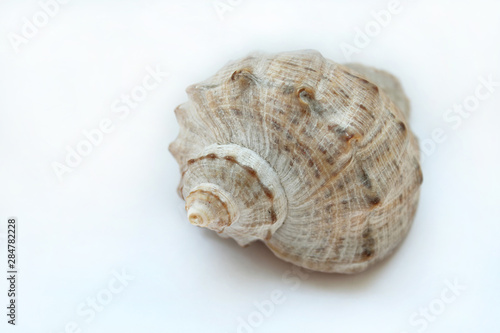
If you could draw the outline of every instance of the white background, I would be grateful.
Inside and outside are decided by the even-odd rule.
[[[401,1],[398,13],[363,46],[356,38],[358,30],[374,24],[373,11],[387,10],[389,1],[235,1],[220,16],[214,6],[227,1],[75,1],[60,5],[57,13],[16,48],[12,35],[21,36],[28,23],[42,11],[39,1],[0,1],[0,222],[1,270],[6,272],[6,218],[16,216],[19,221],[19,267],[18,326],[6,325],[7,281],[0,273],[0,332],[237,332],[242,319],[253,324],[239,332],[498,332],[500,265],[500,191],[499,85],[466,116],[449,113],[452,106],[474,101],[476,89],[485,94],[479,78],[500,82],[500,3],[496,1]],[[186,100],[185,87],[211,76],[229,60],[240,58],[253,51],[274,52],[314,48],[335,62],[348,62],[340,45],[361,45],[351,60],[386,69],[400,78],[412,104],[411,128],[428,148],[422,167],[424,176],[419,209],[410,234],[394,256],[362,274],[351,276],[291,272],[293,266],[274,257],[262,243],[240,248],[234,241],[222,239],[212,232],[191,226],[184,215],[182,200],[177,196],[178,166],[166,148],[179,132],[173,109]],[[65,162],[67,146],[74,148],[85,138],[81,131],[95,129],[104,118],[112,120],[115,129],[60,181],[51,164]],[[170,73],[124,120],[112,111],[112,104],[141,84],[150,67]],[[124,271],[135,278],[114,295],[106,291],[110,283],[117,288],[113,273]],[[77,312],[91,297],[107,302],[93,317]],[[258,310],[256,303],[269,307],[272,292],[283,294],[273,310]],[[437,143],[432,138],[434,131],[443,133]],[[447,284],[460,284],[454,295]],[[442,118],[447,114],[456,118],[452,121]]]

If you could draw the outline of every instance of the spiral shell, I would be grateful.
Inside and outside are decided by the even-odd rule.
[[[182,177],[178,190],[181,197],[185,199],[188,218],[192,224],[214,230],[224,237],[231,237],[242,246],[257,240],[263,241],[276,256],[297,265],[316,271],[347,273],[359,272],[390,254],[402,241],[409,230],[417,207],[422,176],[420,167],[418,142],[408,126],[409,103],[397,79],[385,72],[358,65],[341,65],[324,58],[317,51],[297,51],[271,55],[255,54],[228,64],[207,80],[187,88],[189,100],[176,108],[175,113],[181,128],[179,135],[169,148],[179,164]]]

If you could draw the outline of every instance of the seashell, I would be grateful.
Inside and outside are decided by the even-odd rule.
[[[179,164],[182,176],[178,190],[185,202],[189,223],[213,230],[223,237],[231,237],[242,247],[259,239],[279,258],[311,270],[326,272],[351,273],[359,272],[392,253],[408,233],[417,208],[422,174],[420,167],[418,142],[408,125],[409,103],[397,79],[388,73],[357,64],[341,65],[326,59],[317,51],[297,51],[271,55],[255,54],[228,64],[207,80],[187,88],[189,100],[176,108],[175,113],[181,128],[179,135],[169,148]]]

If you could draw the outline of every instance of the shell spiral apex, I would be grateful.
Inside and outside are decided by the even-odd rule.
[[[181,178],[178,194],[185,200],[189,223],[214,230],[223,237],[232,237],[241,247],[260,239],[279,258],[305,268],[324,272],[355,273],[388,256],[402,241],[410,229],[418,203],[422,173],[420,168],[418,142],[408,125],[409,103],[397,79],[386,72],[356,64],[341,65],[324,58],[317,51],[296,51],[270,55],[255,54],[228,64],[207,80],[187,88],[189,100],[176,108],[175,113],[181,129],[179,135],[169,148],[180,166]]]

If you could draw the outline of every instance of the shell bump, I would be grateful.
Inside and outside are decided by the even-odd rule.
[[[232,237],[241,247],[259,239],[279,258],[308,269],[325,272],[354,273],[361,271],[392,253],[408,233],[417,208],[422,174],[420,167],[418,141],[408,126],[409,103],[397,79],[388,73],[357,64],[341,65],[327,59],[315,51],[297,51],[274,54],[254,54],[228,64],[207,80],[187,88],[189,100],[176,108],[175,113],[181,129],[179,135],[169,148],[179,164],[182,176],[178,190],[185,202],[189,223],[216,231],[221,237]]]

